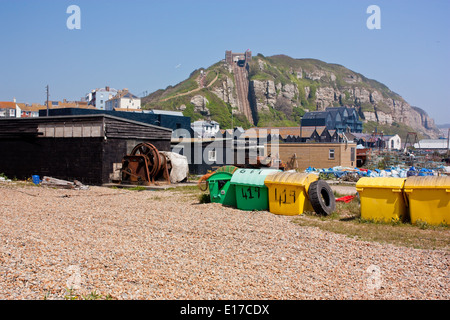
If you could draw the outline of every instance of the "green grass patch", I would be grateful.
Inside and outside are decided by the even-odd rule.
[[[404,223],[396,221],[388,222],[381,222],[362,219],[360,215],[360,205],[358,199],[356,198],[349,203],[337,202],[335,212],[326,217],[320,216],[312,212],[308,212],[300,216],[293,218],[293,223],[303,226],[317,227],[326,231],[342,234],[352,238],[356,238],[360,240],[391,244],[398,246],[409,247],[421,249],[439,249],[448,250],[450,247],[450,231],[448,226],[432,226],[425,224],[419,224],[413,225],[409,223]],[[342,195],[336,195],[337,198]]]
[[[147,188],[143,186],[136,186],[134,187],[128,187],[124,188],[124,189],[132,191],[143,191],[147,190]]]
[[[64,295],[64,299],[67,300],[116,300],[110,295],[103,295],[96,292],[95,290],[90,293],[86,295],[78,294],[75,289],[70,288],[66,288],[66,294]],[[47,294],[44,298],[44,300],[47,300]]]

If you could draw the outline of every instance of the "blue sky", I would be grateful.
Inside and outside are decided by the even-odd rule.
[[[340,0],[307,1],[295,0],[227,0],[169,0],[161,1],[139,0],[93,0],[85,1],[69,0],[0,0],[0,34],[2,42],[0,53],[0,101],[10,101],[15,97],[18,102],[45,102],[45,85],[50,85],[51,100],[78,100],[92,89],[107,86],[119,89],[128,88],[137,95],[174,85],[187,78],[192,71],[201,67],[208,67],[224,58],[225,50],[240,52],[250,49],[255,56],[258,52],[264,55],[285,54],[294,58],[312,58],[339,64],[385,84],[412,105],[422,108],[439,123],[450,123],[450,0],[391,0]],[[81,12],[81,30],[69,30],[65,24],[70,15],[66,11],[69,5],[79,5]],[[371,4],[381,8],[381,30],[369,30],[365,24],[370,15],[365,12]]]

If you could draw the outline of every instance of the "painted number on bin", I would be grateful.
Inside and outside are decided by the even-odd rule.
[[[241,189],[242,197],[242,198],[249,199],[253,199],[256,197],[258,200],[260,197],[260,187],[254,187],[252,190],[252,187],[248,187],[247,189],[243,188]]]
[[[295,190],[291,190],[289,193],[285,188],[281,190],[280,190],[277,188],[275,188],[274,193],[275,197],[275,201],[276,201],[280,204],[278,205],[284,204],[288,204],[295,203],[296,201],[296,192]]]

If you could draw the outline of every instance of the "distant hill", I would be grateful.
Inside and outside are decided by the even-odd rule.
[[[422,109],[410,106],[402,97],[383,84],[336,64],[331,64],[315,59],[295,59],[285,55],[278,55],[267,57],[259,54],[246,61],[244,80],[253,117],[249,118],[241,109],[242,104],[239,100],[243,96],[237,92],[242,89],[242,76],[237,74],[237,66],[222,60],[207,68],[201,68],[192,72],[188,79],[176,85],[154,92],[142,99],[143,108],[182,111],[185,116],[190,116],[192,121],[200,119],[210,119],[219,122],[222,128],[229,128],[239,126],[246,128],[253,126],[298,126],[303,115],[306,111],[323,110],[328,107],[345,105],[355,107],[364,122],[364,129],[370,132],[376,128],[386,134],[397,133],[404,137],[411,131],[415,131],[422,137],[436,138],[441,134],[433,119]]]

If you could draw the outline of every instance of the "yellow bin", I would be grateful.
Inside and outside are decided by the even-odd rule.
[[[405,198],[403,191],[406,178],[378,177],[365,177],[360,179],[359,179],[356,185],[356,190],[360,196],[361,215],[362,219],[384,222],[404,221],[407,216],[407,210]]]
[[[411,223],[415,224],[416,222],[421,221],[431,225],[450,224],[450,176],[413,176],[408,178],[405,184],[404,190],[409,201],[409,204]]]
[[[318,180],[318,176],[314,174],[310,173],[286,172],[280,172],[266,176],[265,183],[268,189],[269,211],[274,214],[287,215],[300,215],[306,211],[314,211],[308,197],[308,188],[311,183]]]

